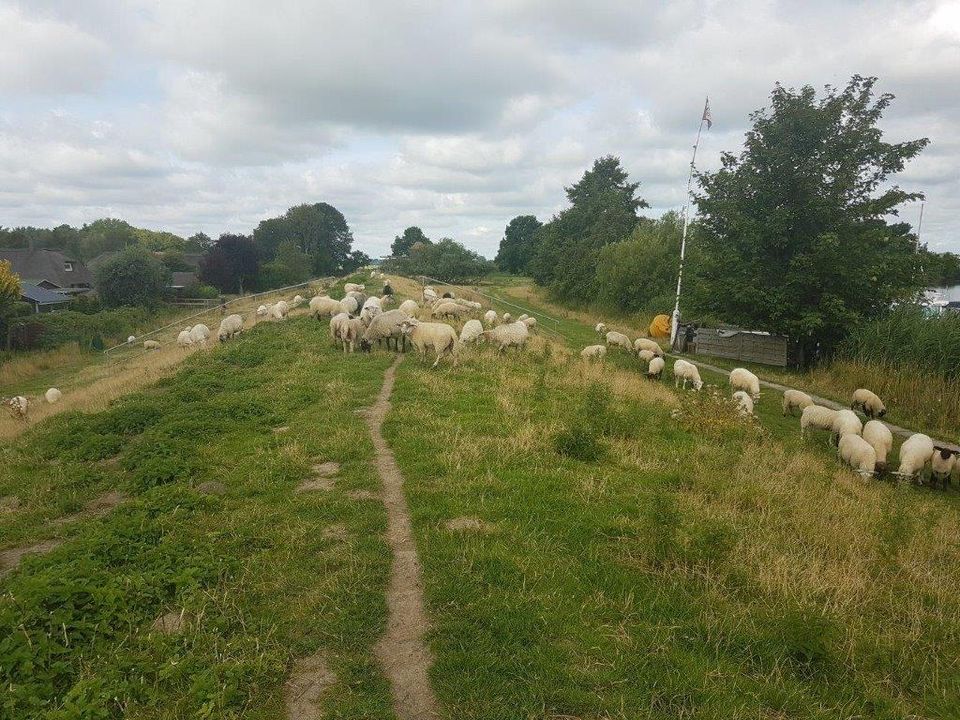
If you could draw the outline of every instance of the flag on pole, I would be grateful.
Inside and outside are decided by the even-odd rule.
[[[709,98],[707,97],[702,117],[702,121],[706,122],[707,127],[708,131],[712,126],[712,116],[709,104]]]

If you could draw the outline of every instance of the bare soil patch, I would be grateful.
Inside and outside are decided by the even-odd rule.
[[[60,540],[51,539],[27,546],[18,547],[0,551],[0,577],[6,575],[16,567],[26,555],[35,554],[44,554],[50,552],[61,544]]]
[[[336,682],[336,675],[329,667],[322,653],[298,659],[295,663],[291,675],[285,684],[283,693],[287,720],[319,720],[321,716],[320,704],[324,692]]]

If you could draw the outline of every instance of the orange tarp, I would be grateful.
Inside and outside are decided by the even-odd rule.
[[[671,320],[669,316],[664,314],[660,314],[653,319],[649,327],[649,333],[650,337],[657,338],[669,337],[671,329]]]

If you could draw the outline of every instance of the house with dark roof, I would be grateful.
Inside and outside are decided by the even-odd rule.
[[[6,260],[10,262],[14,273],[18,275],[22,283],[72,295],[84,293],[93,289],[93,279],[91,273],[83,263],[54,250],[24,248],[26,249],[0,249],[0,260]]]
[[[63,293],[21,281],[20,300],[31,305],[35,313],[45,313],[67,308],[72,298]]]

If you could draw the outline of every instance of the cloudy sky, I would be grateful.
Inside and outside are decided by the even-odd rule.
[[[121,217],[136,225],[182,233],[250,232],[257,222],[302,202],[328,201],[345,213],[361,250],[380,255],[403,227],[417,223],[432,237],[452,236],[492,258],[508,219],[524,212],[546,219],[564,205],[563,186],[575,181],[598,155],[618,154],[657,215],[682,204],[689,154],[705,96],[709,93],[715,123],[702,144],[698,167],[715,168],[720,151],[738,149],[750,111],[764,105],[773,84],[842,84],[854,73],[879,76],[881,89],[898,97],[883,124],[889,139],[931,138],[931,145],[899,179],[903,187],[927,193],[922,235],[932,249],[960,251],[960,2],[737,1],[485,0],[320,2],[315,0],[0,0],[0,226],[78,224],[104,216]],[[902,215],[915,223],[920,207],[909,206]]]

